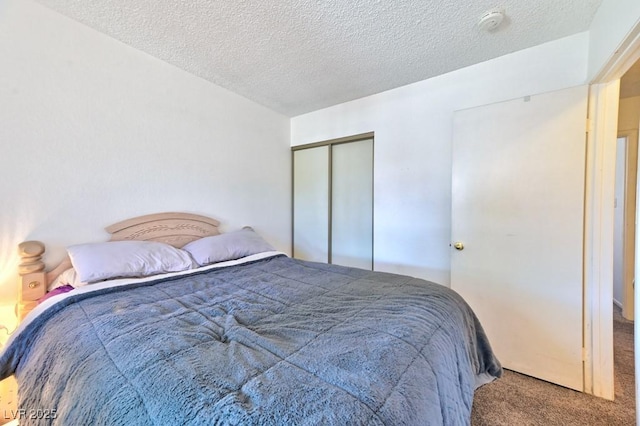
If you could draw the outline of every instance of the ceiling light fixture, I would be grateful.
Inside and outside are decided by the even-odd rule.
[[[502,9],[491,9],[484,13],[481,17],[478,23],[479,28],[484,31],[491,32],[495,30],[499,27],[502,22],[504,18],[504,13]]]

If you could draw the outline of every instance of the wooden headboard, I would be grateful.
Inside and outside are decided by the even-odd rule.
[[[189,213],[168,212],[135,217],[116,223],[105,228],[111,235],[111,241],[131,240],[164,242],[178,248],[182,247],[192,241],[205,237],[219,234],[219,221],[208,217]],[[71,261],[67,258],[57,266],[49,272],[45,272],[45,265],[42,259],[45,249],[44,244],[38,241],[27,241],[19,244],[18,248],[21,261],[19,267],[19,273],[21,277],[19,292],[19,300],[16,306],[16,313],[20,322],[25,315],[37,305],[39,299],[46,294],[48,284],[54,280],[60,273],[71,267]]]
[[[156,241],[166,243],[179,248],[196,239],[219,234],[219,222],[213,219],[204,216],[186,213],[168,212],[141,216],[125,220],[109,226],[105,229],[111,234],[111,241],[128,240]]]

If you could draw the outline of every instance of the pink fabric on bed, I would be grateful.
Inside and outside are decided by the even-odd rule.
[[[74,289],[74,287],[68,284],[67,285],[61,286],[54,289],[38,300],[38,303],[41,303],[51,297],[68,292]]]

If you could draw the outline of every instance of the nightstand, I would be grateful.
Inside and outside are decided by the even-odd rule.
[[[17,408],[18,397],[17,390],[17,383],[13,375],[0,382],[0,425],[14,425],[18,424],[15,418],[18,417]]]
[[[13,420],[19,416],[17,411],[18,401],[17,384],[14,375],[0,381],[0,425],[16,425]],[[16,308],[15,304],[0,304],[0,349],[5,345],[10,333],[17,327]]]

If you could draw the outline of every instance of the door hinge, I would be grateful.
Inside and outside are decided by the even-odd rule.
[[[584,346],[582,349],[582,361],[587,361],[588,353],[587,354],[587,350]]]
[[[591,129],[591,119],[587,117],[586,120],[586,130],[585,128],[586,133],[589,133]]]

